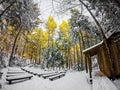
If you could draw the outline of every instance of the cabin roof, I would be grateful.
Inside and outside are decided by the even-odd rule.
[[[95,54],[96,54],[96,53],[98,49],[103,43],[103,41],[101,41],[101,42],[90,47],[84,50],[83,51],[84,54],[90,54],[91,56]],[[112,35],[113,35],[119,32],[120,34],[120,30],[111,30],[109,31],[105,34],[105,35],[108,40]]]
[[[103,41],[101,41],[101,42],[90,47],[84,50],[83,49],[83,53],[88,53],[86,52],[92,51],[102,45]]]

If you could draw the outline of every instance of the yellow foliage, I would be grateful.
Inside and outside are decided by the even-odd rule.
[[[6,19],[3,19],[2,22],[3,24],[7,25],[7,23]]]
[[[56,27],[57,29],[57,24],[52,16],[50,16],[49,15],[48,20],[46,24],[46,28],[47,26],[48,31],[50,34],[54,34],[55,30]]]
[[[15,29],[13,26],[7,26],[7,29],[11,31]]]
[[[68,38],[69,37],[70,25],[68,24],[69,23],[63,20],[61,24],[60,23],[59,28],[64,37],[64,38]]]
[[[63,33],[65,33],[69,31],[70,30],[70,26],[69,26],[68,22],[67,22],[63,20],[61,24],[59,26],[60,31]]]
[[[48,32],[43,30],[44,29],[39,28],[41,29],[37,28],[35,28],[28,36],[27,34],[27,38],[28,42],[26,42],[26,50],[24,54],[24,56],[29,56],[29,55],[33,57],[33,58],[40,57],[40,54],[38,53],[40,53],[42,48],[46,48],[48,43]]]

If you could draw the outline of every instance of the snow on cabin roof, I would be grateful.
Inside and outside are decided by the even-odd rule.
[[[108,40],[114,33],[120,32],[120,30],[112,30],[108,31],[105,35]],[[84,50],[83,49],[83,53],[87,52],[99,46],[104,42],[102,40],[101,42],[90,47]]]
[[[105,34],[105,35],[107,39],[115,33],[120,32],[120,30],[111,30],[109,31]]]
[[[103,42],[102,40],[101,42],[90,47],[84,50],[83,49],[83,53],[84,53],[91,50],[96,47],[102,44]]]

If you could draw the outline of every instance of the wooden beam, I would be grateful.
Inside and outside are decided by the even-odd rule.
[[[88,60],[88,64],[89,68],[88,66],[89,72],[90,82],[92,85],[92,61],[90,55],[87,55]]]

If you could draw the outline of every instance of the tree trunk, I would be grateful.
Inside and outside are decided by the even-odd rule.
[[[72,68],[73,64],[72,60],[71,51],[69,47],[69,52],[70,64],[70,68]]]
[[[24,45],[22,51],[21,55],[22,59],[24,56],[23,56],[25,52],[26,48],[26,45]]]
[[[41,64],[41,50],[42,52],[41,48],[41,44],[40,46],[40,50],[37,52],[39,52],[39,56],[37,57],[39,57],[39,61],[38,64]]]
[[[73,53],[74,57],[74,66],[76,63],[76,50],[75,46],[77,45],[74,45],[74,55]]]
[[[67,48],[65,52],[66,62],[66,68],[69,69],[69,61],[68,58],[69,60],[67,50]]]
[[[18,37],[19,36],[21,31],[21,27],[20,27],[18,32],[16,36],[13,44],[12,51],[10,55],[9,64],[9,66],[12,66],[12,60],[14,52],[14,51]]]
[[[79,72],[80,70],[80,62],[81,58],[80,58],[77,45],[76,45],[75,49],[76,48],[77,60],[77,64],[78,68],[77,68]]]
[[[81,30],[79,30],[80,32],[79,32],[79,44],[80,44],[81,62],[80,63],[81,63],[81,69],[83,70],[85,68],[83,67],[83,60],[84,58],[83,58],[83,53],[82,52],[83,49],[85,49],[85,43],[83,38],[83,34],[82,34]],[[82,40],[80,41],[80,40]],[[81,39],[80,39],[81,38]],[[82,41],[82,42],[81,42]],[[82,43],[82,44],[81,44]]]
[[[90,39],[89,35],[85,30],[86,34],[86,37],[87,47],[90,47],[90,41],[93,41],[91,40]]]

